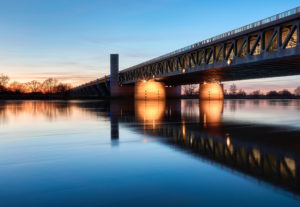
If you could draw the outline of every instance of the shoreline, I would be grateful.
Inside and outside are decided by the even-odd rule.
[[[0,97],[0,101],[24,101],[54,101],[59,100],[63,101],[82,100],[121,100],[125,98],[123,97],[41,97],[37,98],[33,97],[21,97],[23,98],[17,97],[10,97],[4,98]],[[300,97],[226,97],[222,100],[300,100]],[[195,99],[199,99],[199,97],[197,96],[181,96],[183,97],[178,97],[168,98],[165,100],[179,100],[177,99],[184,100]],[[134,100],[134,98],[132,97],[127,97],[128,101],[130,99]]]

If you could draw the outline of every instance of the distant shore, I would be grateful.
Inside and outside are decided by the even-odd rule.
[[[273,99],[300,99],[300,96],[293,96],[295,95],[288,97],[280,96],[274,97],[270,97],[265,95],[257,96],[248,95],[244,96],[227,95],[224,96],[225,101],[227,99],[231,100],[229,99],[259,99],[263,100],[264,99],[268,99],[272,100]],[[180,98],[185,99],[196,99],[200,97],[198,95],[186,96],[184,95]]]
[[[0,94],[0,101],[11,100],[86,100],[90,99],[97,100],[104,100],[117,99],[119,98],[105,97],[82,96],[80,97],[72,96],[68,94],[8,94],[4,94],[6,95]],[[300,99],[300,96],[293,95],[289,96],[274,96],[272,97],[265,95],[256,96],[250,95],[241,96],[237,95],[225,95],[224,98],[225,100],[229,99],[250,99],[254,100],[255,99],[260,100],[266,99],[270,100],[275,99]],[[183,95],[180,97],[174,99],[197,99],[200,97],[197,95]],[[175,98],[170,98],[173,99]]]

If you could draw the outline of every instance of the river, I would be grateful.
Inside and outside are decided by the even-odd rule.
[[[300,206],[300,100],[235,100],[213,101],[186,100],[160,101],[92,101],[0,101],[0,206],[31,206],[183,206]]]

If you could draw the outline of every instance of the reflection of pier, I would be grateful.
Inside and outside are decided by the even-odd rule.
[[[111,139],[114,140],[118,140],[119,138],[119,118],[118,107],[117,103],[113,102],[110,105],[110,115],[111,131]]]
[[[143,100],[136,100],[135,103],[135,111],[137,119],[145,124],[152,124],[154,128],[156,124],[163,119],[164,114],[165,110],[165,100],[147,100],[149,101]]]
[[[200,109],[200,113],[201,121],[204,123],[202,124],[211,123],[220,123],[223,110],[223,100],[203,100],[199,102]]]

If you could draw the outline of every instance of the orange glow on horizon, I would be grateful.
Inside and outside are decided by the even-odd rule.
[[[102,74],[75,74],[67,72],[63,72],[61,73],[57,72],[41,73],[15,73],[7,72],[9,73],[4,73],[4,75],[7,75],[10,79],[9,83],[16,82],[22,83],[26,83],[35,80],[42,83],[44,81],[49,78],[54,78],[58,80],[58,82],[60,82],[70,84],[74,87],[81,85],[94,80],[105,75],[104,73]]]

